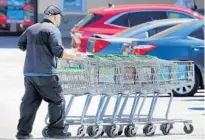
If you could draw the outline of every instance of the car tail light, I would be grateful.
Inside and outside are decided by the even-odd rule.
[[[95,43],[93,50],[93,52],[99,52],[103,49],[110,44],[108,41],[101,40],[97,40]]]
[[[138,46],[134,46],[134,50],[136,55],[144,55],[150,51],[156,48],[156,46],[154,45],[136,45]]]

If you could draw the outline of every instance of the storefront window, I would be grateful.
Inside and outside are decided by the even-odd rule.
[[[61,0],[61,3],[63,12],[84,12],[85,10],[85,0]]]
[[[36,23],[37,19],[37,0],[0,0],[0,35],[5,35],[5,33],[10,34],[17,33],[21,33],[27,29],[25,28],[27,28],[33,24]]]

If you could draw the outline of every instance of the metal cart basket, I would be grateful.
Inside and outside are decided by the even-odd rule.
[[[157,127],[153,124],[160,124],[160,129],[164,135],[167,135],[173,127],[173,123],[184,123],[184,131],[188,134],[194,130],[190,120],[174,119],[168,119],[169,112],[173,97],[172,90],[187,85],[194,84],[194,66],[193,62],[171,61],[166,61],[150,56],[134,56],[112,55],[107,55],[105,56],[95,56],[89,57],[84,60],[60,60],[58,68],[58,73],[63,90],[64,95],[70,95],[71,97],[66,108],[66,118],[65,123],[69,125],[80,125],[77,133],[78,137],[83,137],[87,134],[91,137],[97,138],[106,133],[108,137],[116,137],[122,134],[123,130],[126,137],[134,137],[137,133],[137,127],[140,125],[144,125],[143,132],[146,136],[153,136]],[[164,118],[154,118],[153,115],[160,94],[164,94],[169,92],[171,95]],[[83,107],[82,115],[78,116],[71,116],[69,112],[72,106],[74,99],[80,96],[87,96]],[[87,111],[94,96],[99,96],[100,98],[95,115],[87,115]],[[112,114],[108,115],[105,114],[109,104],[114,102],[110,102],[111,98],[115,98],[114,107]],[[151,103],[147,114],[142,114],[142,110],[146,103],[148,97],[151,98]],[[129,114],[125,114],[124,111],[128,101],[131,97],[133,100],[132,105],[128,107],[131,109]],[[42,134],[45,134],[46,129],[44,129]],[[48,115],[45,119],[47,124]]]

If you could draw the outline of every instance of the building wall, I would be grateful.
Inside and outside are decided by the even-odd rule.
[[[60,6],[60,0],[38,0],[38,13],[43,13],[43,12],[48,5],[53,5]]]
[[[112,3],[115,4],[171,4],[175,3],[176,0],[112,0]],[[111,1],[109,0],[87,0],[87,8],[89,9],[95,7],[101,7],[102,5],[106,5]],[[196,4],[197,5],[199,9],[204,9],[204,0],[195,0]]]
[[[177,0],[86,0],[86,5],[85,3],[86,8],[85,12],[81,13],[76,13],[66,12],[63,14],[67,15],[63,18],[62,23],[60,27],[61,32],[64,38],[65,37],[69,37],[70,35],[70,31],[76,23],[80,20],[85,16],[88,9],[93,8],[101,7],[106,6],[110,1],[114,4],[152,4],[160,4],[158,3],[165,4],[172,4]],[[50,1],[44,0],[38,0],[38,19],[40,22],[43,18],[43,12],[48,5],[55,5],[61,8],[61,1],[63,0],[48,0]],[[204,0],[195,0],[196,3],[198,7],[198,9],[204,9]]]
[[[162,4],[172,4],[177,0],[86,0],[86,9],[88,9],[98,7],[106,6],[110,1],[114,4],[146,4],[144,3],[151,4],[155,4],[153,3],[157,4],[161,3]],[[44,10],[47,6],[52,4],[53,5],[57,5],[55,6],[61,7],[61,1],[63,0],[49,0],[49,4],[48,1],[44,0],[39,0],[38,3],[39,13],[43,13]],[[196,3],[199,9],[204,9],[204,0],[195,0]],[[69,13],[72,14],[74,13]]]

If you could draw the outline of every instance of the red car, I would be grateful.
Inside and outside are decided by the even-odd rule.
[[[7,22],[7,17],[5,15],[1,15],[0,13],[0,23],[1,25],[5,25]]]
[[[0,0],[0,25],[3,25],[1,26],[6,25],[7,19],[5,12],[6,11],[6,7],[5,6],[7,5],[7,1],[5,0]]]
[[[118,6],[111,5],[107,6],[109,7],[91,9],[86,17],[81,20],[72,30],[71,32],[71,36],[76,39],[76,37],[80,38],[81,44],[79,50],[83,52],[86,52],[86,48],[89,36],[90,37],[96,33],[108,35],[112,35],[122,31],[130,27],[146,22],[154,20],[164,19],[171,18],[192,18],[203,19],[203,16],[195,12],[185,8],[173,5],[161,4],[139,4],[133,5],[116,5]],[[75,44],[73,44],[73,47],[75,47]]]

